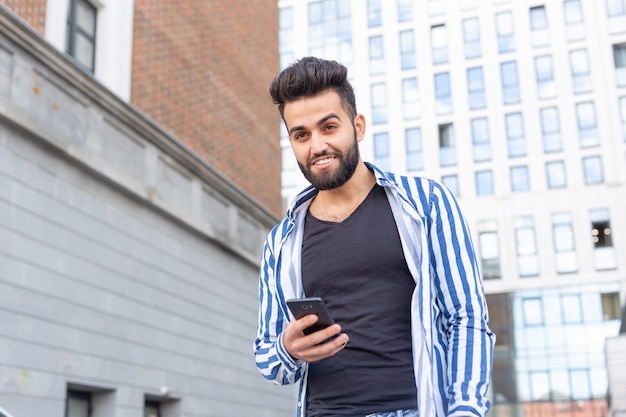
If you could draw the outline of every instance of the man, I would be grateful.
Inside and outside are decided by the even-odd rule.
[[[264,377],[278,384],[299,383],[298,417],[337,416],[413,416],[428,417],[459,416],[485,416],[491,404],[486,395],[490,375],[494,337],[489,328],[487,308],[468,228],[451,193],[435,181],[388,174],[361,160],[357,144],[364,138],[366,123],[363,115],[357,114],[353,90],[347,79],[347,68],[335,62],[309,57],[294,62],[273,80],[269,91],[282,116],[297,163],[311,186],[298,195],[287,211],[287,217],[270,232],[264,246],[260,277],[260,298],[258,332],[254,347],[257,365]],[[318,319],[313,314],[294,321],[285,300],[319,295],[326,303],[337,324],[306,336],[303,331]]]

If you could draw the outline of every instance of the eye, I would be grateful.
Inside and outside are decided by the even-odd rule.
[[[337,127],[337,126],[333,124],[328,124],[330,125],[326,125],[325,128],[326,131],[336,129]]]
[[[293,140],[299,141],[306,137],[306,132],[297,132],[293,134]]]

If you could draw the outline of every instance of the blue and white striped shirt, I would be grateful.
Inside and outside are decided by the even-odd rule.
[[[416,395],[420,417],[469,416],[485,416],[490,406],[487,395],[495,336],[488,327],[488,314],[481,280],[468,227],[455,199],[447,189],[435,181],[418,177],[399,176],[382,172],[371,164],[366,164],[374,173],[378,184],[385,188],[398,229],[408,267],[416,283],[411,306],[413,358],[417,389]],[[254,349],[257,365],[264,378],[280,385],[300,382],[297,417],[305,417],[307,363],[293,359],[283,347],[282,333],[291,319],[286,303],[287,299],[304,297],[301,275],[301,252],[305,213],[317,191],[310,186],[297,196],[287,212],[287,217],[268,234],[263,250],[259,289],[259,320]]]

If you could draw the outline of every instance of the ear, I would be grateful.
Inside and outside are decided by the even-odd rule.
[[[356,134],[356,138],[358,142],[362,141],[365,136],[366,128],[366,122],[365,117],[361,114],[357,114],[355,117],[354,121],[354,125]]]

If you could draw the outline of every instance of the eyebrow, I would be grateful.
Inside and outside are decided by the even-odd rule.
[[[341,121],[341,119],[338,115],[334,113],[330,113],[319,120],[317,121],[316,126],[319,126],[323,124],[329,120],[335,118]],[[294,132],[299,131],[305,130],[307,129],[303,126],[294,126],[293,128],[289,129],[288,133],[290,137]]]

